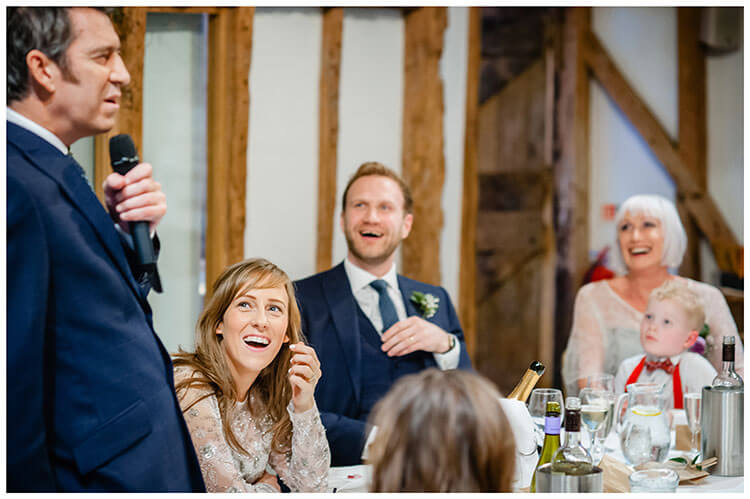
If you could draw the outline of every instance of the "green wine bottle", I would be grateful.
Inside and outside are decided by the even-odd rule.
[[[545,421],[545,436],[542,449],[539,460],[536,466],[537,469],[542,465],[550,462],[560,445],[561,408],[559,402],[548,401],[546,406]],[[530,492],[536,492],[536,470],[535,470],[530,487]]]

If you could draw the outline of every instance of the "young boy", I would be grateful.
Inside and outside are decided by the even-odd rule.
[[[616,393],[623,393],[627,385],[633,383],[658,383],[665,384],[665,393],[672,393],[667,408],[683,409],[683,393],[700,392],[703,386],[710,385],[717,373],[709,361],[700,355],[687,351],[695,342],[705,320],[703,306],[698,296],[688,288],[684,282],[678,279],[670,279],[652,292],[640,328],[640,341],[646,355],[640,354],[627,358],[620,365],[614,380]]]

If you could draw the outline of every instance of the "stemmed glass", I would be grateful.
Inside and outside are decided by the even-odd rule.
[[[563,396],[560,390],[552,388],[538,388],[533,390],[529,398],[528,407],[529,412],[536,427],[537,443],[540,448],[543,443],[544,437],[544,432],[545,418],[547,402],[554,401],[559,403],[561,411],[561,423],[564,417]]]
[[[598,463],[604,455],[604,451],[597,435],[598,430],[605,424],[611,411],[610,401],[614,400],[610,391],[595,388],[587,387],[581,390],[579,394],[582,403],[581,412],[581,417],[582,421],[586,426],[589,432],[591,440],[590,451],[593,460]]]
[[[698,441],[698,433],[701,428],[701,393],[692,392],[684,394],[684,406],[686,414],[688,426],[691,433],[691,447],[690,451],[693,456],[697,456],[700,452]]]
[[[601,426],[597,432],[596,437],[600,442],[604,442],[611,431],[613,426],[614,416],[614,404],[616,400],[616,397],[614,393],[614,375],[607,373],[598,373],[587,376],[585,387],[603,390],[609,393],[610,401],[610,409],[605,424]],[[606,450],[613,451],[614,449],[606,447]]]

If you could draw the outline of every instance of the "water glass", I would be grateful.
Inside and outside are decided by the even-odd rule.
[[[645,492],[649,493],[664,492],[675,492],[679,483],[679,474],[673,470],[667,469],[647,469],[632,473],[629,478],[631,492]]]
[[[537,428],[537,440],[538,446],[542,445],[544,438],[544,427],[547,402],[553,401],[559,403],[561,411],[561,423],[564,417],[564,409],[562,391],[552,388],[537,388],[532,391],[529,399],[528,406],[529,413]]]

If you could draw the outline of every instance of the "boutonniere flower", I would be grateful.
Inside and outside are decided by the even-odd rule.
[[[410,301],[414,303],[422,315],[422,317],[428,319],[434,316],[439,307],[439,298],[429,293],[422,293],[417,291],[413,291],[410,297]]]

